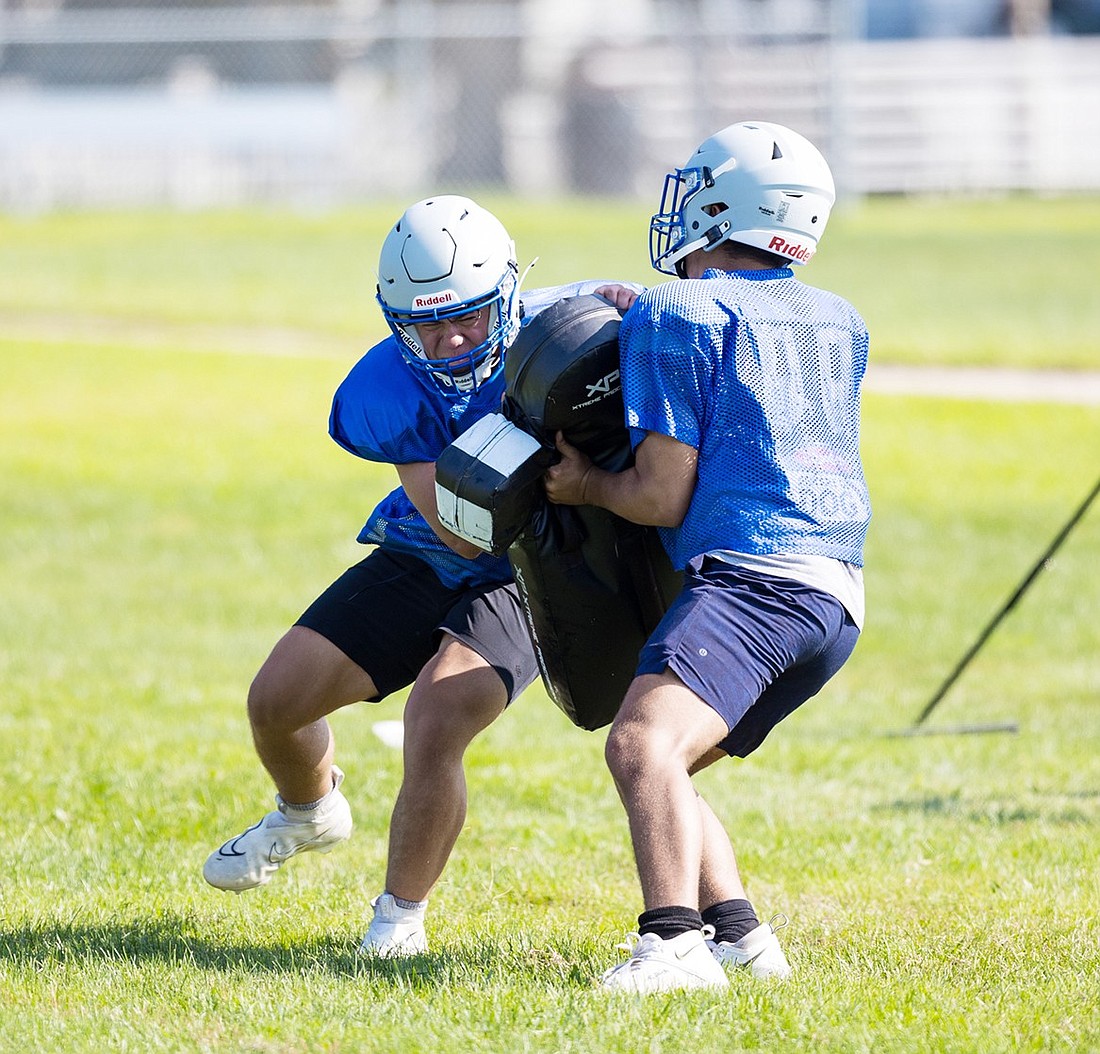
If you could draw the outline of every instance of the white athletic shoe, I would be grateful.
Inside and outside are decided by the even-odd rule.
[[[401,958],[428,952],[428,947],[424,925],[426,903],[416,908],[408,909],[399,905],[391,894],[384,893],[370,901],[374,914],[367,932],[358,949],[360,955],[384,958]]]
[[[785,979],[791,975],[791,969],[776,935],[776,931],[787,924],[787,917],[778,913],[769,921],[761,924],[735,942],[720,942],[708,941],[708,946],[717,962],[741,969],[748,969],[753,977],[760,979]]]
[[[628,943],[618,946],[632,953],[627,960],[605,972],[601,979],[602,989],[647,994],[693,988],[726,988],[729,982],[723,969],[708,948],[706,937],[714,934],[711,927],[690,931],[665,940],[654,934],[629,934]]]
[[[276,795],[277,809],[211,854],[204,865],[203,876],[209,884],[223,890],[239,892],[265,884],[288,859],[303,852],[314,851],[324,853],[349,837],[353,826],[350,805],[339,788],[344,778],[343,772],[333,765],[334,788],[309,820],[301,820],[294,816],[280,796]]]

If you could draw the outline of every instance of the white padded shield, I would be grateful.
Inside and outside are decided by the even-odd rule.
[[[534,502],[537,483],[547,463],[547,452],[538,441],[497,412],[481,418],[446,449],[436,463],[436,501],[439,520],[446,529],[487,552],[500,556],[527,524]]]

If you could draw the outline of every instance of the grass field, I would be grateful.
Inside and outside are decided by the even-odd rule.
[[[89,215],[0,220],[0,325],[26,336],[105,335],[108,340],[208,348],[266,345],[272,351],[324,349],[350,356],[364,343],[384,335],[381,320],[371,302],[378,245],[404,203],[389,202],[353,211],[322,215],[271,213]],[[818,258],[805,273],[808,281],[834,289],[856,302],[870,323],[877,361],[1089,368],[1100,366],[1096,335],[1100,330],[1100,302],[1088,277],[1100,273],[1100,197],[1041,200],[918,202],[879,200],[837,207]],[[526,203],[487,199],[516,237],[521,266],[539,258],[526,283],[529,288],[588,277],[614,277],[649,282],[658,277],[648,266],[649,202]]]
[[[0,798],[6,849],[0,880],[0,1052],[680,1052],[717,1051],[987,1052],[1100,1051],[1100,630],[1100,508],[1092,510],[929,723],[1018,721],[1020,735],[897,737],[1096,481],[1100,408],[868,395],[863,448],[876,512],[867,550],[868,628],[851,662],[819,698],[788,721],[755,756],[706,771],[698,782],[732,831],[757,910],[791,917],[783,939],[798,974],[784,987],[740,982],[724,994],[610,1000],[591,989],[641,907],[623,817],[601,759],[603,736],[574,729],[536,686],[468,752],[471,815],[428,917],[433,954],[404,965],[359,962],[353,953],[383,873],[387,819],[400,776],[400,757],[371,733],[372,721],[400,717],[400,698],[338,714],[333,721],[358,830],[338,853],[296,861],[267,888],[237,898],[205,887],[199,871],[208,851],[268,807],[271,791],[250,746],[243,705],[246,686],[275,639],[323,585],[360,554],[353,535],[393,477],[340,451],[324,434],[331,391],[379,328],[371,298],[373,261],[392,207],[339,215],[64,216],[0,221]],[[1100,201],[923,204],[876,202],[842,215],[805,279],[849,294],[867,314],[880,361],[1097,366]],[[601,273],[648,280],[637,208],[588,204],[528,210],[500,201],[525,256],[542,254],[530,285]]]

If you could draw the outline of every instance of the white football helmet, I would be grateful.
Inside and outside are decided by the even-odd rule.
[[[445,395],[457,397],[476,390],[502,367],[504,352],[519,330],[518,272],[514,244],[502,224],[491,213],[464,196],[446,195],[427,199],[409,207],[388,234],[380,252],[377,298],[387,323],[400,342],[408,364],[431,378]],[[469,352],[445,359],[428,359],[416,325],[461,317],[481,309],[490,312],[487,339]]]
[[[828,165],[816,147],[801,135],[781,125],[762,122],[745,122],[731,125],[703,141],[685,166],[667,175],[660,210],[651,220],[651,262],[656,270],[669,274],[680,274],[680,262],[695,249],[710,250],[728,240],[759,248],[798,264],[806,264],[814,255],[835,199],[835,185]]]

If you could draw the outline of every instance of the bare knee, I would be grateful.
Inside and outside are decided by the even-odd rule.
[[[653,746],[652,737],[645,734],[645,727],[636,721],[617,721],[613,723],[606,740],[604,754],[606,763],[617,784],[630,783],[639,778],[647,769],[653,761]]]
[[[300,709],[300,701],[277,676],[273,675],[264,667],[258,673],[250,686],[247,698],[247,712],[251,727],[257,734],[292,733],[310,723],[312,719],[303,715]]]
[[[291,733],[309,725],[339,708],[354,702],[375,697],[377,693],[371,678],[328,640],[311,630],[296,625],[280,640],[255,677],[249,690],[247,704],[249,720],[255,732]]]
[[[410,695],[404,715],[406,754],[407,763],[416,758],[431,762],[460,758],[474,738],[504,710],[504,701],[494,693],[461,693],[452,697],[438,690]]]
[[[465,646],[452,641],[446,642],[422,672],[409,695],[404,716],[406,766],[417,761],[429,763],[454,761],[461,758],[471,741],[505,710],[508,696],[498,673]]]
[[[605,747],[605,760],[619,786],[639,780],[693,771],[708,764],[720,754],[715,748],[728,732],[724,719],[702,699],[686,688],[675,674],[668,671],[659,675],[645,675],[636,679],[628,693],[608,735]]]
[[[332,692],[326,690],[327,679],[322,676],[309,677],[307,666],[288,661],[285,653],[280,655],[277,649],[261,668],[252,682],[247,697],[247,712],[253,732],[258,736],[288,735],[298,731],[331,712],[347,701],[331,698]]]

